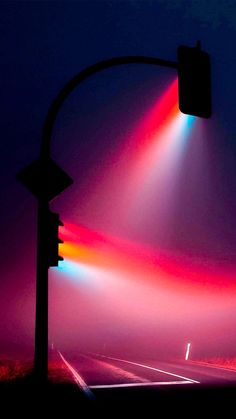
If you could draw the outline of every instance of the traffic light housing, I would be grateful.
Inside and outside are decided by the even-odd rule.
[[[59,238],[59,226],[63,226],[64,225],[60,219],[58,213],[55,213],[49,210],[48,212],[47,229],[47,251],[48,263],[48,267],[53,267],[58,266],[59,261],[62,261],[63,259],[59,254],[59,244],[64,242]]]
[[[180,111],[186,114],[204,118],[210,118],[211,114],[211,76],[210,59],[209,54],[201,50],[199,42],[196,47],[179,46],[177,51],[178,61],[178,83],[179,105]]]

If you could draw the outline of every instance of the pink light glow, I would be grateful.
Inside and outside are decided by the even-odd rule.
[[[148,216],[148,208],[154,197],[158,194],[159,205],[157,209],[159,216],[158,224],[163,226],[167,224],[174,197],[173,191],[178,180],[178,173],[181,166],[181,161],[186,149],[186,138],[190,130],[192,117],[181,114],[178,108],[178,84],[176,78],[147,113],[125,137],[119,150],[111,156],[110,162],[104,169],[103,173],[99,172],[99,176],[93,179],[93,188],[83,205],[83,210],[86,219],[100,216],[99,223],[102,229],[120,234],[122,228],[127,235],[127,229],[132,228],[136,222],[145,224],[145,220]],[[143,212],[143,219],[138,219]]]
[[[182,252],[166,250],[163,238],[171,232],[179,204],[183,213],[182,197],[187,204],[184,209],[186,215],[190,198],[197,204],[197,215],[191,230],[199,234],[198,218],[206,216],[200,209],[205,207],[209,191],[207,179],[203,177],[208,162],[204,159],[204,138],[200,137],[195,142],[194,157],[189,171],[183,180],[183,170],[186,154],[191,147],[192,133],[198,133],[198,121],[180,113],[177,104],[177,80],[174,80],[164,94],[124,140],[117,154],[113,154],[108,165],[95,178],[91,177],[92,192],[78,199],[78,216],[75,222],[65,222],[65,227],[61,229],[61,236],[65,243],[60,252],[65,259],[58,270],[51,270],[50,292],[51,298],[51,333],[55,339],[71,347],[81,345],[86,350],[99,350],[105,346],[110,350],[125,351],[160,354],[168,352],[177,353],[183,349],[185,342],[191,340],[196,348],[206,348],[233,347],[232,338],[233,323],[231,318],[236,306],[235,268],[230,268],[225,264],[210,263],[208,259],[184,256]],[[195,190],[188,194],[188,175]],[[224,341],[224,331],[228,334],[227,346]],[[177,217],[177,223],[181,225],[181,217]],[[80,216],[83,220],[83,226],[80,225]],[[154,236],[154,241],[146,239]],[[209,243],[211,239],[203,237]]]
[[[203,264],[186,257],[175,255],[165,252],[160,249],[154,249],[149,246],[132,242],[128,240],[118,238],[99,232],[93,231],[85,227],[76,226],[70,223],[65,223],[65,227],[61,228],[61,237],[66,243],[62,245],[61,252],[63,256],[78,263],[86,263],[89,265],[96,266],[115,271],[119,270],[128,272],[139,273],[138,278],[143,281],[142,277],[149,272],[149,277],[156,284],[160,286],[163,282],[160,278],[164,278],[164,286],[171,286],[173,289],[188,292],[192,292],[194,287],[195,292],[203,292],[216,293],[228,292],[229,290],[236,289],[235,278],[235,271],[214,265],[209,264]]]
[[[51,292],[53,296],[55,314],[51,321],[51,328],[56,335],[58,340],[61,333],[65,334],[60,325],[67,325],[66,335],[71,333],[76,334],[89,345],[99,345],[102,338],[114,345],[114,336],[108,331],[112,323],[116,335],[128,332],[136,334],[146,338],[152,329],[153,338],[158,340],[157,347],[161,346],[166,337],[178,343],[178,332],[180,341],[188,335],[193,339],[203,339],[210,336],[214,339],[220,339],[228,314],[234,310],[236,299],[235,272],[214,266],[203,265],[186,258],[181,258],[134,243],[66,222],[61,234],[66,242],[61,249],[65,259],[65,267],[61,262],[61,269],[52,271]],[[71,268],[78,267],[71,278]],[[74,341],[74,337],[68,337],[68,344]],[[88,329],[92,335],[88,339]],[[81,315],[84,320],[81,325]]]

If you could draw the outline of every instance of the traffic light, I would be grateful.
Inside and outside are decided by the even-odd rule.
[[[58,266],[58,262],[63,260],[63,259],[59,254],[59,243],[63,243],[63,242],[59,237],[59,226],[63,226],[64,225],[60,219],[58,213],[55,213],[49,210],[48,212],[47,229],[47,251],[48,263],[48,267]]]
[[[178,61],[178,81],[179,107],[180,111],[186,114],[205,118],[209,118],[211,115],[211,78],[210,59],[209,54],[201,50],[199,42],[196,47],[179,46],[177,51]]]

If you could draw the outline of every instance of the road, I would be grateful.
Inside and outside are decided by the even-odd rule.
[[[180,360],[168,362],[150,360],[146,361],[140,361],[127,359],[123,357],[119,358],[97,354],[79,355],[68,357],[60,352],[59,353],[61,357],[71,372],[75,380],[84,388],[95,389],[147,386],[154,386],[158,387],[165,386],[187,385],[189,384],[202,385],[217,384],[221,385],[228,384],[236,384],[236,371],[190,361],[180,361]]]
[[[109,400],[113,405],[116,403],[117,408],[128,401],[136,405],[141,400],[150,406],[157,405],[172,408],[171,403],[177,408],[179,402],[179,409],[183,412],[186,402],[186,394],[188,402],[195,405],[195,410],[201,406],[201,400],[205,412],[208,402],[212,413],[212,402],[218,411],[218,403],[230,406],[231,398],[235,399],[236,371],[199,364],[189,361],[180,360],[168,362],[151,360],[142,361],[115,357],[98,354],[81,354],[69,357],[65,353],[58,352],[65,363],[79,387],[83,389],[88,398],[101,400],[107,403]],[[228,388],[233,388],[233,397],[232,392],[228,392]],[[230,400],[225,400],[230,394]]]

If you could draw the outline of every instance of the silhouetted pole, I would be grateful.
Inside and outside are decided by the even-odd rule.
[[[35,330],[35,343],[34,366],[34,374],[37,382],[42,384],[46,382],[48,378],[48,269],[47,248],[46,244],[48,239],[47,236],[47,214],[49,209],[49,205],[46,199],[42,198],[38,200],[38,216],[37,220],[38,224],[37,233],[37,261],[36,284],[36,307]]]

